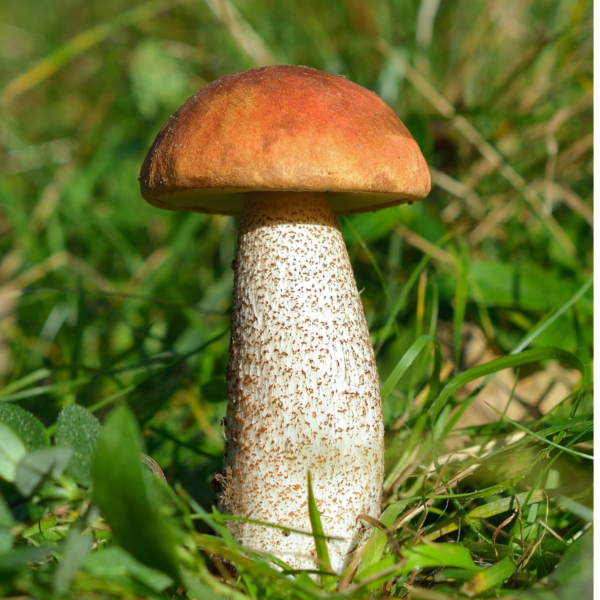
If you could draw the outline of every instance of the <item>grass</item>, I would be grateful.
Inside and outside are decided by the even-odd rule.
[[[592,402],[592,2],[579,0],[471,1],[452,2],[391,0],[287,3],[229,0],[128,3],[120,1],[28,4],[7,0],[0,5],[0,340],[0,597],[85,597],[224,598],[410,597],[437,600],[453,597],[551,598],[569,594],[591,597],[593,407]],[[222,75],[259,65],[281,62],[307,65],[342,75],[377,92],[394,108],[418,141],[431,168],[435,188],[423,203],[340,219],[369,324],[381,377],[386,434],[385,507],[357,567],[335,578],[329,573],[317,509],[312,511],[315,541],[323,561],[320,581],[238,546],[213,507],[212,475],[222,466],[221,420],[226,403],[224,386],[236,227],[234,219],[158,211],[141,201],[136,180],[142,160],[161,123],[195,90]],[[150,476],[138,456],[144,451],[164,470],[168,484]]]

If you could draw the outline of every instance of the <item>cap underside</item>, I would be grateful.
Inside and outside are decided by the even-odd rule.
[[[277,193],[272,190],[265,190],[230,188],[214,189],[199,189],[185,190],[173,192],[161,199],[155,198],[147,200],[150,204],[163,209],[177,211],[186,211],[213,214],[239,216],[247,193],[268,192]],[[313,190],[289,190],[285,192],[320,193],[325,193],[330,206],[333,212],[338,215],[366,212],[413,201],[418,199],[399,194],[390,194],[358,192],[332,192]]]

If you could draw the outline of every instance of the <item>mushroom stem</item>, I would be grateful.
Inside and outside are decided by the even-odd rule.
[[[226,446],[219,508],[224,512],[311,531],[308,509],[307,471],[311,470],[315,497],[326,535],[341,539],[328,541],[332,569],[339,573],[350,563],[353,555],[368,538],[368,526],[356,519],[362,513],[378,518],[380,514],[383,474],[383,425],[378,375],[367,325],[346,248],[335,217],[323,193],[263,192],[248,194],[242,211],[236,260],[230,355],[227,376],[229,402],[225,428]],[[313,537],[240,522],[229,522],[230,532],[245,546],[275,554],[295,568],[318,568]]]

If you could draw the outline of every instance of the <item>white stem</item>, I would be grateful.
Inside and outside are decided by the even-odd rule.
[[[311,531],[308,511],[307,470],[312,472],[315,497],[326,535],[342,538],[328,543],[332,567],[340,573],[368,537],[370,526],[356,519],[361,512],[376,518],[380,515],[383,475],[383,426],[378,375],[366,321],[342,235],[324,193],[249,193],[242,213],[236,260],[230,355],[227,378],[229,401],[225,429],[226,447],[220,509],[224,512]],[[275,554],[295,568],[316,568],[314,538],[276,529],[230,521],[229,529],[238,540],[249,547]]]

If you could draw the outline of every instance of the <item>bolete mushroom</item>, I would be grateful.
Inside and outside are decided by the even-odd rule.
[[[140,176],[142,196],[157,208],[241,216],[236,259],[229,363],[227,371],[228,405],[225,429],[226,445],[219,507],[223,512],[310,531],[306,472],[311,471],[315,497],[326,535],[336,538],[327,542],[333,570],[340,573],[368,537],[367,525],[356,517],[362,513],[379,518],[382,496],[384,436],[378,374],[363,309],[347,253],[335,215],[374,210],[424,198],[430,190],[430,173],[418,145],[398,117],[377,95],[343,78],[301,66],[275,66],[249,70],[214,81],[192,96],[164,125],[145,159]],[[230,522],[229,528],[236,539],[251,548],[275,554],[295,568],[316,568],[315,541],[309,536],[247,523]]]

